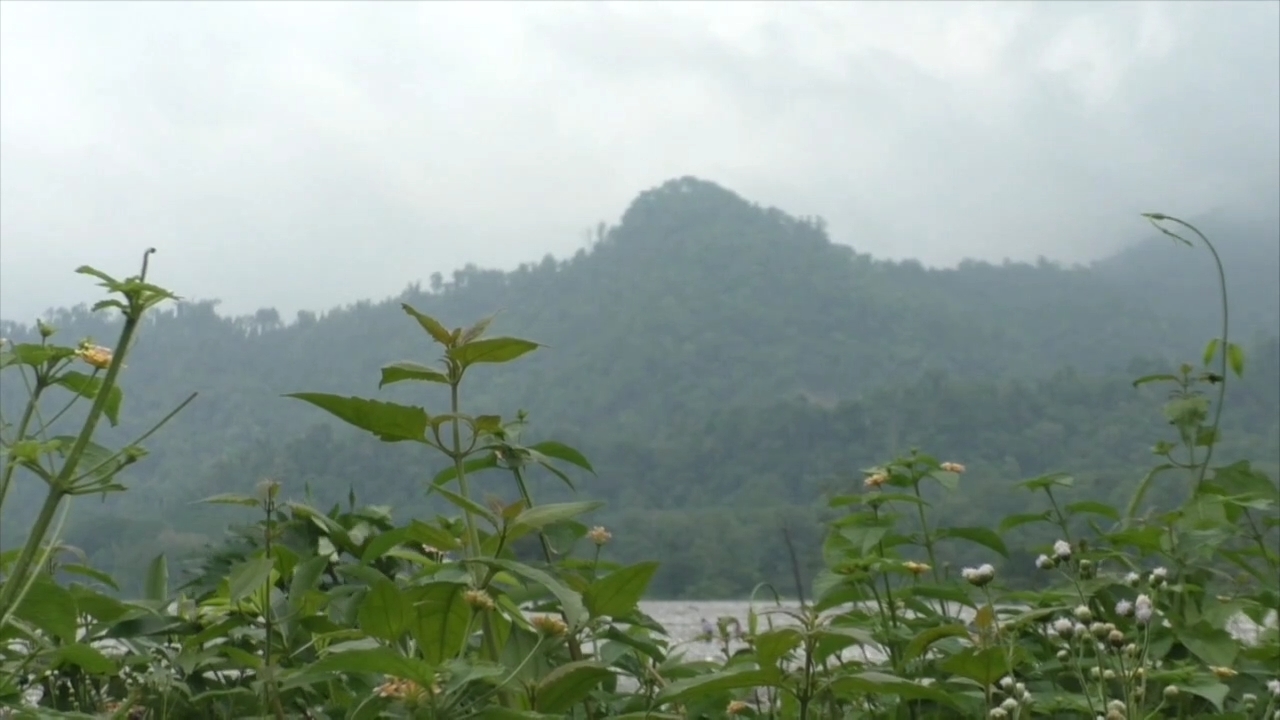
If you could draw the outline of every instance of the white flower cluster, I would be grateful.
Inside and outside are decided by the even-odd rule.
[[[986,585],[994,579],[995,575],[995,568],[990,564],[984,564],[976,568],[967,567],[962,569],[961,574],[964,580],[975,586],[981,587]]]
[[[1006,698],[996,707],[991,709],[988,714],[989,720],[1005,720],[1018,716],[1021,710],[1029,706],[1033,701],[1033,697],[1024,684],[1016,681],[1010,676],[1006,676],[999,681],[998,685],[992,688],[994,694],[1003,694]]]

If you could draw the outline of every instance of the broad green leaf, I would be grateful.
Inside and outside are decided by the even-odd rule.
[[[39,367],[49,362],[63,359],[74,356],[77,351],[73,348],[59,346],[23,343],[11,346],[11,350],[2,353],[4,367],[15,364],[20,364],[35,367]]]
[[[234,604],[253,593],[259,592],[269,580],[275,564],[271,558],[261,557],[241,562],[232,568],[228,576],[229,596],[230,602]]]
[[[1018,483],[1018,487],[1022,487],[1032,490],[1037,490],[1055,487],[1071,487],[1074,483],[1074,478],[1064,473],[1051,473]]]
[[[374,585],[365,596],[360,606],[357,617],[360,628],[369,635],[391,643],[396,642],[414,619],[414,613],[409,601],[395,583],[385,579]]]
[[[538,684],[535,694],[535,710],[547,713],[566,713],[575,704],[582,700],[596,687],[614,674],[610,670],[594,662],[585,660],[566,663],[555,668]]]
[[[1203,364],[1208,367],[1211,364],[1220,344],[1220,339],[1216,338],[1212,338],[1207,344],[1203,354]]]
[[[322,393],[293,393],[284,396],[301,400],[326,411],[351,425],[369,432],[387,442],[423,440],[429,423],[429,418],[424,408],[355,397],[347,397]]]
[[[497,516],[487,508],[481,505],[473,500],[443,486],[433,486],[431,490],[442,495],[457,507],[485,519],[496,528],[500,525]]]
[[[75,273],[80,274],[89,275],[97,278],[102,281],[100,285],[114,291],[121,287],[121,283],[109,275],[88,265],[83,265],[76,268]]]
[[[86,399],[91,400],[97,397],[103,383],[103,378],[89,375],[74,371],[66,371],[57,378],[57,384]],[[120,408],[124,396],[119,386],[113,385],[108,393],[103,406],[103,413],[113,427],[118,425]]]
[[[125,467],[135,462],[146,455],[146,451],[141,447],[129,446],[118,452],[109,449],[91,440],[85,446],[73,471],[74,484],[81,494],[88,492],[101,492],[120,488],[111,482],[113,477]],[[64,459],[77,440],[76,436],[65,436],[52,437],[53,446]]]
[[[1242,377],[1243,373],[1245,360],[1243,348],[1233,342],[1227,345],[1227,354],[1228,364],[1232,372],[1238,377]]]
[[[1006,649],[1001,647],[989,647],[984,649],[967,648],[941,661],[939,667],[949,673],[973,680],[983,686],[992,685],[1011,670]]]
[[[583,595],[584,603],[594,617],[621,617],[631,612],[638,604],[659,566],[657,562],[648,561],[639,563],[619,569],[592,582]]]
[[[436,548],[443,551],[451,551],[460,549],[462,545],[461,541],[447,530],[441,527],[424,523],[414,519],[408,527],[410,531],[409,536],[413,541]]]
[[[478,471],[497,467],[497,460],[493,453],[487,453],[479,457],[474,457],[465,461],[463,465],[463,472],[468,476]],[[438,487],[457,477],[456,466],[450,465],[442,470],[433,478],[431,483],[433,487]]]
[[[969,632],[966,626],[961,624],[950,624],[926,629],[915,636],[908,644],[903,657],[904,661],[908,662],[924,654],[932,644],[946,638],[952,637],[969,638]]]
[[[1239,651],[1239,643],[1224,629],[1213,627],[1203,620],[1191,625],[1175,624],[1174,633],[1180,642],[1193,654],[1209,665],[1225,667],[1232,667]]]
[[[867,671],[839,677],[831,683],[831,691],[846,697],[869,695],[895,695],[905,700],[927,700],[952,707],[958,707],[956,701],[950,693],[936,687],[923,685],[897,676],[875,671]]]
[[[162,602],[169,599],[169,577],[166,555],[162,553],[153,558],[148,567],[145,583],[145,595],[148,600]]]
[[[478,340],[447,350],[449,357],[465,367],[480,363],[506,363],[540,347],[540,345],[531,341],[509,337],[497,337]]]
[[[799,629],[792,627],[782,627],[760,633],[755,636],[753,644],[757,660],[762,669],[771,670],[778,668],[779,662],[789,653],[799,647],[803,639]]]
[[[938,534],[938,538],[960,538],[984,546],[998,553],[1003,557],[1008,558],[1008,549],[1000,536],[990,529],[978,527],[960,527],[958,528],[942,528]]]
[[[55,667],[66,664],[77,666],[90,675],[115,675],[118,669],[115,663],[96,649],[86,644],[76,642],[59,647],[54,654]]]
[[[1086,500],[1073,503],[1066,506],[1067,512],[1072,515],[1083,514],[1094,514],[1102,516],[1115,521],[1120,520],[1120,513],[1114,508],[1104,503]]]
[[[572,447],[556,441],[543,441],[527,448],[548,457],[567,462],[595,474],[594,469],[586,457]]]
[[[214,504],[233,505],[251,507],[256,507],[260,505],[260,501],[257,498],[241,494],[226,493],[211,496],[197,501],[197,504]]]
[[[1050,511],[1045,511],[1041,513],[1027,513],[1010,515],[1002,520],[999,527],[1001,532],[1006,532],[1022,525],[1040,522],[1049,522],[1051,515]]]
[[[732,690],[768,686],[771,679],[771,673],[757,668],[740,667],[682,679],[670,683],[659,692],[657,698],[662,703],[686,702],[690,700],[713,697]]]
[[[428,663],[412,658],[405,657],[388,647],[346,650],[331,653],[308,666],[281,684],[283,689],[310,685],[333,675],[355,673],[390,676],[412,680],[424,687],[430,687],[434,679],[434,668]]]
[[[397,528],[381,533],[369,540],[361,556],[361,562],[368,564],[373,562],[384,555],[393,548],[405,543],[412,537],[412,527],[406,526]]]
[[[460,341],[464,344],[472,342],[482,336],[496,316],[492,315],[482,319],[463,332],[460,337]]]
[[[14,614],[16,617],[65,642],[75,642],[77,633],[77,607],[74,596],[66,589],[54,583],[46,576],[42,575],[33,581]]]
[[[447,347],[453,343],[452,333],[445,328],[442,324],[433,318],[420,312],[407,304],[401,303],[402,309],[416,320],[423,329],[437,342]]]
[[[310,558],[296,565],[290,583],[288,605],[291,616],[296,616],[300,611],[302,604],[307,592],[317,587],[321,576],[329,562],[328,558],[320,555]]]
[[[420,381],[449,384],[449,378],[439,371],[418,363],[407,361],[401,361],[384,366],[381,370],[381,377],[379,388],[402,381]]]
[[[1230,686],[1206,676],[1198,676],[1187,682],[1179,684],[1182,691],[1195,695],[1209,701],[1221,713],[1227,696],[1230,692]]]
[[[1171,464],[1165,463],[1151,469],[1140,481],[1124,513],[1125,518],[1131,520],[1137,516],[1141,503],[1148,491],[1152,482],[1160,473],[1176,468]]]
[[[460,653],[465,644],[472,614],[472,610],[465,600],[466,585],[460,583],[436,582],[416,588],[412,596],[414,615],[409,627],[424,658],[435,665],[455,657]]]
[[[60,571],[83,576],[101,583],[115,590],[119,591],[119,586],[111,575],[105,572],[80,564],[69,564],[58,567]]]
[[[1153,374],[1140,377],[1136,379],[1132,382],[1133,387],[1137,387],[1154,382],[1177,382],[1179,378],[1170,374]]]
[[[540,505],[524,510],[512,521],[510,529],[512,539],[528,532],[539,530],[551,524],[570,519],[602,507],[605,503],[597,501],[585,501]]]
[[[546,589],[559,600],[561,610],[565,613],[570,632],[577,631],[589,616],[580,595],[567,587],[560,581],[545,572],[514,561],[499,559],[486,559],[477,561],[498,567],[537,583]]]

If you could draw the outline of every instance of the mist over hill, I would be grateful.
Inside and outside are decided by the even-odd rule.
[[[269,474],[299,497],[306,486],[323,506],[355,494],[411,514],[432,511],[421,497],[434,466],[410,448],[386,445],[331,424],[323,414],[281,395],[301,390],[377,396],[440,408],[443,396],[423,387],[377,389],[378,369],[393,360],[434,360],[429,341],[399,307],[402,301],[455,327],[498,312],[491,331],[530,338],[547,346],[511,365],[481,370],[464,387],[463,408],[475,413],[531,412],[530,436],[571,441],[592,459],[599,477],[580,479],[591,495],[611,501],[602,518],[635,541],[620,551],[665,562],[655,590],[671,595],[716,596],[743,592],[761,578],[785,579],[789,572],[775,535],[761,538],[758,528],[792,527],[801,538],[817,538],[821,493],[858,479],[858,469],[917,446],[967,463],[969,491],[1000,499],[988,505],[939,500],[978,523],[1000,516],[1022,501],[1002,490],[1025,476],[1056,469],[1077,472],[1084,493],[1118,493],[1149,459],[1145,449],[1164,431],[1157,394],[1132,389],[1131,376],[1197,356],[1218,322],[1217,279],[1207,250],[1180,247],[1158,234],[1089,267],[970,261],[948,270],[877,259],[829,240],[823,221],[760,207],[711,182],[685,177],[640,193],[615,226],[599,226],[593,244],[568,259],[549,256],[506,273],[469,266],[405,289],[398,297],[284,319],[271,308],[237,319],[218,315],[215,301],[185,302],[151,316],[123,376],[125,420],[103,440],[122,443],[146,429],[192,391],[199,398],[145,445],[152,455],[123,475],[129,493],[77,503],[67,536],[100,563],[129,573],[161,547],[180,553],[217,537],[232,515],[190,503],[213,493],[245,490]],[[1280,224],[1274,210],[1194,218],[1219,247],[1231,286],[1232,334],[1248,348],[1247,378],[1232,390],[1224,454],[1280,463]],[[81,306],[50,314],[63,342],[114,339],[112,319]],[[41,488],[23,477],[0,528],[5,547],[12,547]],[[0,398],[6,419],[18,411],[24,388],[6,379]],[[0,334],[18,343],[34,339],[33,326],[5,320]],[[536,490],[550,499],[567,491],[541,477]],[[163,256],[152,273],[164,285]]]

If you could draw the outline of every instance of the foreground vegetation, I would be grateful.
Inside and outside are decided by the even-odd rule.
[[[479,366],[513,361],[539,348],[533,341],[488,334],[489,321],[453,330],[406,303],[402,310],[441,351],[439,363],[394,362],[381,368],[379,386],[424,382],[444,390],[439,409],[314,391],[293,393],[290,400],[321,410],[388,443],[442,459],[427,491],[455,508],[455,514],[399,521],[386,509],[350,502],[323,511],[296,488],[266,479],[250,494],[209,497],[208,502],[241,506],[257,520],[205,557],[198,575],[174,590],[163,553],[152,562],[143,599],[122,601],[111,592],[112,578],[82,563],[59,542],[66,509],[75,497],[121,491],[115,474],[143,458],[142,437],[115,452],[93,441],[100,422],[118,423],[123,394],[117,382],[144,314],[173,295],[141,275],[120,281],[86,267],[113,295],[100,304],[123,314],[122,332],[113,347],[56,345],[54,328],[41,327],[41,341],[4,347],[0,366],[27,379],[31,399],[13,427],[5,426],[0,504],[14,482],[43,480],[47,495],[24,546],[0,554],[1,701],[27,715],[143,717],[702,718],[728,715],[780,718],[1139,718],[1280,716],[1280,634],[1271,611],[1280,605],[1280,525],[1275,481],[1246,461],[1216,462],[1228,385],[1245,371],[1245,352],[1230,339],[1224,283],[1221,331],[1199,362],[1142,377],[1135,384],[1166,386],[1170,437],[1155,444],[1158,465],[1129,486],[1120,506],[1072,498],[1072,478],[1048,473],[1021,484],[1043,500],[1043,511],[1011,515],[997,529],[938,522],[937,492],[966,496],[965,460],[912,453],[872,468],[832,498],[819,569],[810,589],[796,572],[797,609],[778,602],[778,588],[760,586],[744,623],[727,617],[710,630],[726,649],[720,660],[688,659],[658,623],[638,608],[658,565],[612,562],[614,535],[586,520],[600,502],[536,502],[528,474],[540,467],[572,486],[569,468],[593,472],[589,459],[560,441],[522,442],[526,417],[503,418],[463,404]],[[1005,583],[1006,532],[1039,523],[1052,529],[1033,563],[1040,578],[1030,589]],[[78,434],[49,437],[43,429],[78,400],[90,405]],[[1180,221],[1153,215],[1158,227],[1186,243],[1166,226]],[[948,559],[974,558],[957,572]]]

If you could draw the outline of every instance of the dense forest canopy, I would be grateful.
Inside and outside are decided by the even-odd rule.
[[[1007,490],[1016,481],[1048,471],[1074,472],[1081,495],[1116,499],[1151,461],[1144,449],[1167,433],[1157,392],[1132,388],[1132,378],[1197,356],[1219,322],[1215,270],[1206,252],[1155,237],[1090,267],[972,262],[947,270],[875,259],[829,240],[823,222],[753,205],[716,184],[684,177],[640,194],[614,227],[598,226],[593,245],[568,259],[545,258],[507,273],[470,266],[406,289],[399,297],[285,319],[269,308],[239,319],[220,316],[215,301],[187,301],[150,317],[124,374],[125,420],[103,438],[127,441],[194,391],[200,397],[146,445],[152,456],[123,475],[130,493],[77,502],[66,538],[106,568],[133,575],[160,547],[181,553],[217,539],[237,514],[191,503],[213,493],[247,490],[265,476],[276,477],[295,497],[309,491],[320,506],[343,502],[352,489],[361,501],[393,505],[397,514],[433,512],[422,485],[438,468],[410,448],[381,444],[281,395],[301,391],[375,395],[439,408],[443,397],[421,387],[376,389],[379,367],[394,360],[431,361],[433,350],[399,307],[405,301],[455,327],[497,313],[492,331],[527,337],[548,346],[512,365],[477,371],[463,394],[463,410],[512,416],[521,408],[532,413],[527,435],[569,441],[591,458],[598,476],[575,478],[610,504],[597,519],[611,526],[625,560],[651,556],[664,564],[653,589],[665,595],[713,597],[745,593],[761,578],[783,585],[791,574],[780,531],[785,526],[816,553],[823,494],[860,481],[860,469],[915,446],[968,465],[960,495],[936,500],[977,525],[1019,510],[1023,497]],[[1201,220],[1222,253],[1232,295],[1233,337],[1248,349],[1246,379],[1233,387],[1222,457],[1251,457],[1274,474],[1280,457],[1280,226],[1275,212],[1223,212]],[[82,306],[49,314],[64,341],[114,338],[114,320]],[[0,540],[13,547],[42,488],[24,481],[6,508]],[[26,395],[21,385],[6,379],[0,403],[8,420]],[[18,343],[35,338],[34,325],[5,320],[0,334]],[[569,492],[553,479],[539,477],[537,491],[550,499]]]

